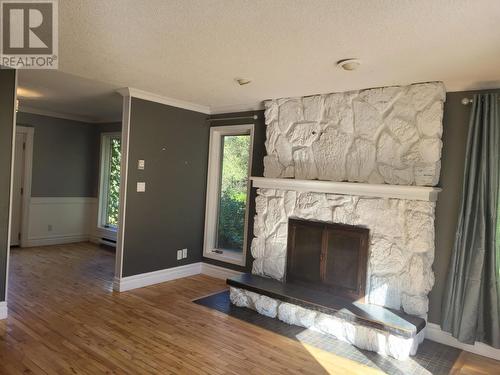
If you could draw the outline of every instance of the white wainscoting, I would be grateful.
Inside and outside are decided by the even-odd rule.
[[[480,355],[498,360],[500,360],[500,349],[497,349],[482,343],[477,342],[473,345],[465,344],[459,341],[455,338],[449,333],[442,330],[438,324],[431,323],[427,323],[425,337],[426,339],[457,348]]]
[[[84,241],[88,241],[95,230],[96,224],[97,198],[71,197],[32,197],[29,201],[29,216],[26,240],[21,244],[24,247],[50,245]]]
[[[2,319],[6,319],[7,317],[7,302],[5,301],[1,301],[0,304],[0,320]]]

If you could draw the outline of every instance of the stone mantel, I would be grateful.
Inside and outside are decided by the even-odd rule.
[[[309,192],[360,196],[367,197],[390,198],[425,201],[436,202],[438,197],[438,193],[443,190],[437,187],[409,186],[382,184],[340,182],[279,178],[251,177],[253,187],[261,188]]]

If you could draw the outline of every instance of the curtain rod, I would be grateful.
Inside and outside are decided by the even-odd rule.
[[[465,98],[462,98],[461,102],[463,105],[467,105],[472,103],[475,101],[471,98],[463,97]]]
[[[235,120],[239,120],[248,119],[257,120],[258,118],[257,114],[252,116],[246,116],[230,117],[212,118],[207,118],[207,121],[220,121]]]

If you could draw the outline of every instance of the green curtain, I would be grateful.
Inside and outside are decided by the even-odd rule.
[[[498,210],[500,154],[500,126],[498,108],[498,94],[476,94],[474,98],[468,133],[463,188],[458,224],[442,308],[442,329],[449,332],[460,341],[471,345],[476,341],[483,342],[500,349],[500,285],[497,259],[499,252],[500,238],[497,242],[497,218]]]

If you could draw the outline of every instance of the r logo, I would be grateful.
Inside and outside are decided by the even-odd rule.
[[[11,54],[20,55],[53,55],[53,3],[50,1],[30,2],[8,1],[2,1],[2,54],[7,55]]]

